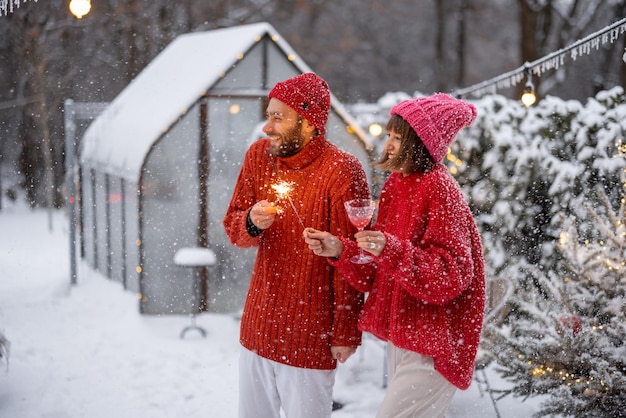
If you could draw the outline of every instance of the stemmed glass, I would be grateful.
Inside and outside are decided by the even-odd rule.
[[[359,231],[362,231],[371,221],[375,208],[375,202],[370,199],[355,199],[344,202],[345,208],[350,221]],[[366,264],[373,261],[373,257],[365,254],[362,248],[359,248],[359,255],[351,257],[350,261],[356,264]]]

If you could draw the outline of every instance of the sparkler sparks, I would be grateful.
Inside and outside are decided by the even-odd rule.
[[[271,187],[276,193],[277,197],[280,199],[287,199],[289,202],[299,222],[304,230],[305,226],[291,198],[290,194],[293,188],[293,183],[285,181],[280,181],[280,182],[272,184]]]
[[[279,199],[281,199],[288,198],[290,193],[293,188],[293,184],[289,182],[284,181],[280,181],[282,182],[275,183],[271,185],[271,187],[276,193]]]

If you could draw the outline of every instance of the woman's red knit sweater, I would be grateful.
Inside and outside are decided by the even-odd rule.
[[[240,247],[259,246],[241,321],[240,342],[244,347],[267,359],[294,366],[315,369],[334,369],[337,362],[331,357],[330,346],[355,346],[360,344],[361,334],[357,324],[364,296],[343,280],[339,273],[322,258],[315,255],[308,249],[302,237],[303,228],[288,200],[279,198],[271,186],[282,180],[294,185],[290,197],[306,227],[329,231],[339,236],[352,236],[356,231],[347,218],[343,202],[350,199],[369,196],[367,181],[362,165],[355,157],[341,150],[321,137],[317,137],[294,156],[286,158],[270,157],[268,138],[254,143],[247,152],[224,221],[225,230],[232,243]],[[281,207],[282,212],[271,226],[255,238],[247,231],[246,222],[251,207],[264,198]]]
[[[359,268],[347,260],[358,251],[354,241],[344,239],[345,249],[340,259],[332,264],[338,267],[348,281],[363,292],[369,292],[360,321],[361,329],[404,349],[433,357],[436,369],[449,381],[460,389],[467,389],[471,383],[484,315],[485,292],[484,261],[480,237],[473,217],[458,185],[442,164],[438,164],[428,174],[414,174],[404,177],[398,173],[391,174],[381,193],[377,220],[374,228],[385,233],[387,243],[381,255],[370,265]]]

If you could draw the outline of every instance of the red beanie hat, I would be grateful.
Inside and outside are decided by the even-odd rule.
[[[330,91],[327,83],[321,78],[313,73],[305,73],[289,79],[282,82],[278,82],[270,92],[268,98],[275,98],[288,105],[300,115],[311,123],[318,130],[321,135],[325,135],[330,108]]]
[[[448,148],[458,133],[462,128],[470,126],[477,116],[476,108],[472,104],[443,93],[439,93],[428,97],[405,100],[394,106],[390,111],[391,115],[397,114],[407,122],[419,136],[435,162],[440,162],[447,153]]]

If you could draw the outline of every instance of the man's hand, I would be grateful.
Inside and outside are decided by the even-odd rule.
[[[275,220],[277,211],[277,207],[272,203],[265,200],[261,200],[254,205],[251,210],[249,215],[252,222],[256,227],[263,230],[268,228],[272,225]]]
[[[342,253],[344,248],[342,242],[333,235],[328,232],[318,231],[312,228],[305,228],[303,235],[305,242],[316,255],[328,257],[339,257]]]
[[[345,363],[348,358],[356,352],[357,348],[356,346],[331,346],[331,351],[332,357],[341,363]]]

